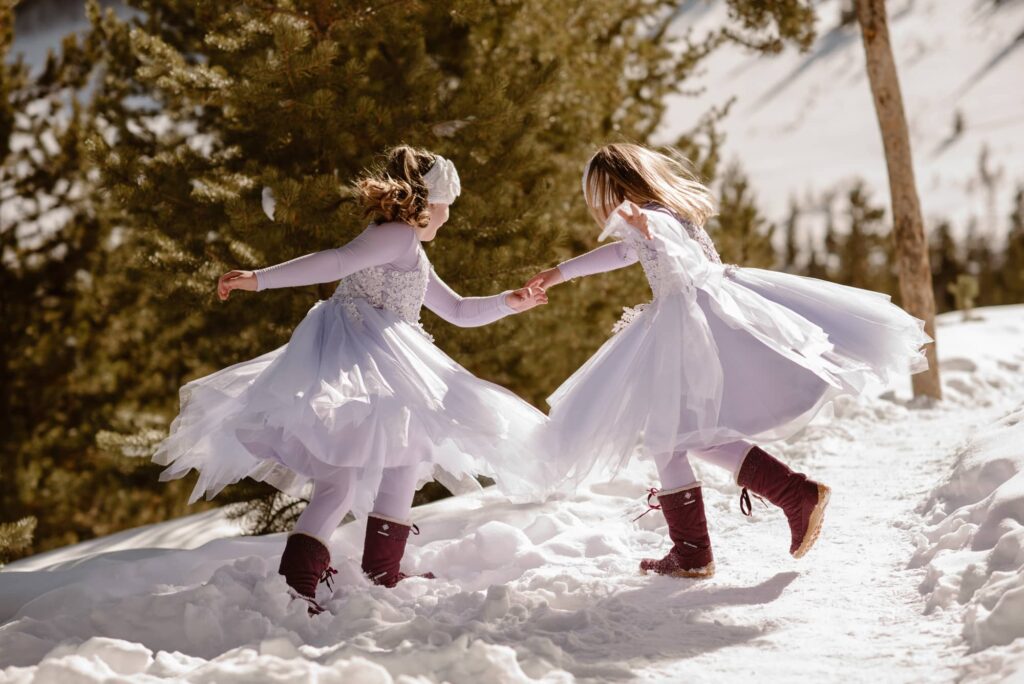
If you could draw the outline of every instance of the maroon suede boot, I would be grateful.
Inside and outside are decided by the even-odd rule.
[[[657,497],[663,514],[668,525],[669,536],[675,545],[663,559],[643,559],[639,567],[643,573],[653,572],[658,574],[692,578],[711,578],[715,570],[700,484],[696,483],[683,488],[658,493]]]
[[[748,489],[781,508],[787,517],[791,530],[791,555],[798,559],[806,554],[816,541],[820,533],[825,509],[830,498],[830,489],[823,484],[810,480],[803,473],[795,473],[785,465],[755,445],[747,453],[737,475],[737,482],[743,489],[741,496],[741,509],[745,515],[750,515],[750,502]]]
[[[399,570],[410,532],[420,533],[416,525],[409,525],[375,515],[370,515],[367,520],[367,525],[361,569],[373,583],[391,588],[409,576]],[[416,576],[432,579],[435,577],[431,572]]]
[[[321,613],[324,609],[317,603],[315,596],[318,583],[325,582],[330,588],[330,576],[337,573],[330,565],[330,552],[320,541],[311,536],[300,533],[293,533],[288,537],[279,568],[279,574],[284,576],[287,584],[292,588],[297,598],[302,598],[309,604],[308,611],[311,616]]]

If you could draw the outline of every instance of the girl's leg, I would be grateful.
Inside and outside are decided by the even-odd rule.
[[[797,558],[802,557],[813,545],[819,537],[825,509],[830,498],[830,490],[826,485],[809,479],[806,475],[794,471],[759,447],[752,445],[742,459],[735,475],[737,484],[743,488],[741,495],[741,511],[748,516],[751,512],[749,491],[781,508],[786,515],[791,531],[790,554]]]
[[[692,485],[697,482],[697,478],[691,465],[686,451],[679,451],[674,453],[658,456],[654,458],[657,467],[663,491],[671,491]]]
[[[647,558],[641,561],[640,568],[642,572],[693,578],[708,578],[714,574],[713,557],[704,509],[701,486],[688,460],[687,454],[684,450],[655,459],[662,486],[657,495],[661,511],[666,521],[673,546],[667,555],[660,559]]]
[[[345,474],[329,480],[319,480],[314,483],[313,492],[309,503],[296,523],[292,534],[300,533],[314,538],[326,546],[331,535],[351,508],[354,494],[351,478]]]
[[[375,500],[372,515],[401,522],[409,520],[417,482],[418,466],[408,466],[397,468],[388,468],[384,470],[382,481]]]
[[[749,451],[753,446],[750,442],[739,440],[700,450],[692,450],[688,452],[693,456],[729,471],[735,477],[739,471],[744,459]]]
[[[322,612],[323,608],[316,601],[317,585],[331,574],[328,540],[351,506],[354,491],[350,477],[344,475],[328,480],[315,481],[310,502],[297,521],[292,533],[288,537],[278,571],[296,594],[307,601],[310,615]]]
[[[385,469],[372,512],[368,517],[361,568],[374,584],[392,587],[407,577],[400,569],[408,538],[413,528],[410,521],[412,502],[416,490],[418,466]],[[428,573],[422,576],[433,578],[432,574]]]

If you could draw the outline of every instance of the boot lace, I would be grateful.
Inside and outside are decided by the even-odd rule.
[[[326,584],[329,590],[333,592],[332,576],[338,574],[337,570],[331,566],[327,566],[319,578],[318,583]]]
[[[649,507],[631,521],[635,522],[649,513],[653,510],[661,510],[661,504],[655,504],[651,502],[652,498],[656,497],[660,490],[653,487],[648,490],[646,505]]]
[[[746,487],[743,487],[740,496],[740,508],[743,515],[748,517],[752,515],[752,504],[749,491]],[[767,504],[763,498],[755,493],[753,496],[760,501],[765,508],[769,508]]]

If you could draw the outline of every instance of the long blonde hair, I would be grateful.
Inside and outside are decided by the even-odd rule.
[[[684,164],[689,163],[639,145],[627,143],[608,144],[599,149],[590,160],[584,173],[583,184],[584,197],[592,215],[599,224],[603,224],[614,209],[626,199],[642,206],[653,201],[700,226],[717,213],[714,200],[708,188],[695,177]]]
[[[375,223],[400,222],[423,228],[428,225],[430,217],[428,201],[428,190],[422,178],[435,162],[435,154],[406,145],[399,145],[386,150],[383,165],[369,171],[355,183],[355,190],[366,216],[370,217]]]

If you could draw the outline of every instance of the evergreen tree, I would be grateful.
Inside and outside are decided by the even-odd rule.
[[[709,222],[709,233],[715,242],[724,262],[753,267],[771,268],[777,259],[772,242],[775,226],[767,221],[758,209],[747,178],[738,164],[734,163],[727,168],[720,182],[719,201],[719,214]]]
[[[1024,185],[1018,187],[1013,199],[1013,205],[1009,219],[1009,229],[1007,233],[1007,241],[1001,265],[998,271],[998,285],[999,299],[998,304],[1010,304],[1024,302]]]
[[[965,269],[967,273],[974,278],[977,291],[974,297],[979,305],[988,305],[994,303],[994,294],[999,287],[998,282],[999,277],[998,256],[994,251],[990,234],[991,228],[984,231],[979,230],[977,219],[972,218],[969,224],[966,242],[966,260]]]
[[[800,214],[800,208],[795,198],[791,197],[789,205],[789,211],[785,226],[785,243],[782,258],[782,267],[786,272],[793,273],[799,272],[800,268],[798,264],[800,253],[798,230]]]
[[[951,233],[951,227],[948,221],[942,221],[938,226],[931,240],[931,254],[930,258],[937,310],[941,313],[955,308],[955,302],[952,294],[949,289],[956,280],[957,276],[963,272],[965,267],[960,258],[958,246]]]
[[[846,219],[848,223],[842,235],[836,237],[836,252],[839,258],[839,267],[835,277],[838,282],[863,289],[887,291],[887,274],[889,261],[886,257],[883,219],[886,211],[883,207],[871,204],[869,195],[862,181],[857,181],[847,193]]]
[[[105,325],[110,313],[97,301],[114,225],[97,199],[93,180],[82,158],[83,140],[95,129],[90,110],[78,99],[98,59],[95,40],[72,37],[65,38],[59,51],[52,52],[40,72],[32,76],[22,60],[4,61],[0,86],[5,94],[0,109],[3,157],[0,161],[0,251],[5,255],[0,266],[0,358],[0,461],[3,473],[0,502],[7,524],[0,535],[0,555],[4,560],[183,513],[181,486],[155,494],[117,458],[108,458],[95,442],[97,429],[116,420],[111,398],[124,390],[114,384],[110,370],[93,364],[92,346],[119,334]],[[13,13],[0,11],[0,52],[6,53],[12,42]]]

